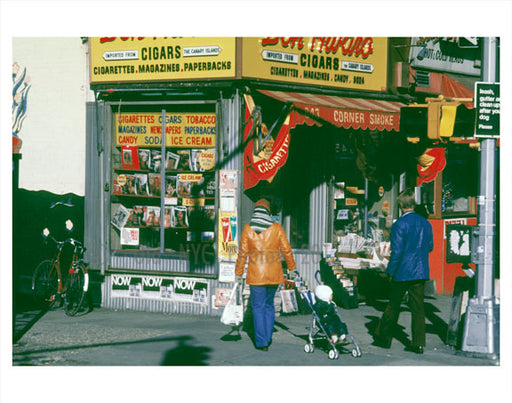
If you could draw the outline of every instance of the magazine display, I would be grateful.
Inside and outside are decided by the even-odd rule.
[[[123,194],[134,195],[136,194],[136,183],[135,176],[131,174],[125,174],[123,178],[125,183],[122,186],[122,192]]]
[[[175,197],[177,194],[177,178],[174,174],[170,176],[166,176],[165,195],[166,198]]]
[[[117,138],[112,146],[110,174],[110,216],[111,221],[109,241],[112,250],[148,251],[159,248],[163,238],[165,253],[176,253],[184,247],[189,251],[189,243],[203,243],[209,248],[215,243],[218,214],[216,207],[217,186],[220,182],[216,176],[216,148],[201,148],[200,142],[183,147],[181,142],[174,142],[170,145],[162,146],[159,141],[147,141]],[[196,292],[195,300],[200,301],[206,297]],[[134,141],[129,145],[122,145],[130,141]],[[165,230],[161,235],[160,229]]]
[[[160,225],[160,207],[152,206],[145,206],[144,209],[144,221],[146,226],[149,227],[159,227]]]
[[[204,189],[205,189],[204,193],[206,197],[213,197],[215,196],[216,188],[216,183],[215,178],[214,176],[204,177],[205,183]]]
[[[213,205],[206,205],[202,207],[204,214],[205,218],[207,221],[208,225],[212,227],[213,228],[215,224],[215,206]]]
[[[178,177],[177,184],[177,193],[178,197],[190,197],[191,195],[192,182],[186,181],[180,180],[180,177]]]
[[[149,170],[151,166],[151,151],[148,149],[139,149],[138,153],[139,155],[139,169],[144,170]]]
[[[129,209],[129,215],[128,219],[126,223],[126,226],[131,227],[143,227],[144,225],[144,210],[142,206],[135,206],[131,209]]]
[[[144,196],[148,195],[148,178],[147,174],[135,174],[135,190],[137,195]]]
[[[115,214],[112,218],[111,222],[113,226],[120,230],[125,226],[127,222],[130,215],[130,213],[128,209],[122,205],[119,205],[119,206]]]
[[[166,170],[177,170],[179,165],[180,157],[181,156],[177,154],[170,151],[167,151],[166,166]]]
[[[204,168],[201,167],[200,161],[200,157],[203,151],[204,150],[198,149],[192,149],[191,152],[190,163],[190,167],[192,171],[204,171]]]
[[[166,207],[165,206],[163,219],[164,223],[164,229],[171,228],[172,224],[172,218],[173,214],[172,207]]]
[[[149,173],[148,176],[149,191],[149,195],[154,196],[160,196],[161,192],[161,182],[160,178],[161,178],[160,174],[156,173]]]
[[[113,193],[116,194],[122,194],[122,187],[119,183],[118,179],[114,179],[113,182]]]
[[[139,169],[139,165],[138,146],[121,146],[121,160],[123,169],[130,169],[137,170]]]
[[[183,171],[189,171],[191,170],[190,159],[190,150],[178,150],[177,153],[179,156],[178,170]]]
[[[161,151],[157,150],[152,150],[151,153],[151,167],[150,167],[153,172],[160,172],[161,170],[161,162],[162,164],[161,157]]]
[[[181,206],[176,206],[172,207],[172,227],[177,228],[188,228],[189,225],[188,220],[188,214],[187,207]]]

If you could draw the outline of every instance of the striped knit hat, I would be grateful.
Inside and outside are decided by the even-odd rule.
[[[270,203],[265,199],[261,199],[256,202],[255,207],[250,223],[251,228],[258,234],[262,232],[272,225],[274,221],[273,220],[270,214]]]

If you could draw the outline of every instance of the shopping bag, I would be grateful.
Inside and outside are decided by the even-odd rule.
[[[240,298],[235,298],[237,297],[236,290],[239,283],[235,283],[227,304],[225,307],[220,320],[223,324],[232,326],[236,326],[243,322],[243,305]]]

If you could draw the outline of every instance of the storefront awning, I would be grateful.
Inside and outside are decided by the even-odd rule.
[[[352,98],[318,94],[299,93],[267,90],[258,90],[260,93],[286,103],[293,103],[297,112],[293,117],[295,120],[293,126],[301,124],[311,125],[320,123],[299,113],[301,110],[327,121],[338,127],[357,129],[384,130],[390,131],[392,130],[399,131],[400,108],[407,105],[402,103],[394,101],[362,99],[363,98]]]

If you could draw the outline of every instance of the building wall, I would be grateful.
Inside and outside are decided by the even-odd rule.
[[[87,77],[87,49],[78,36],[71,38],[13,38],[13,63],[18,63],[21,68],[25,68],[31,84],[27,99],[27,113],[19,136],[23,142],[21,150],[22,156],[19,169],[19,187],[29,190],[44,190],[57,194],[73,193],[82,196],[85,192],[85,120],[86,116],[85,105],[89,89]]]

